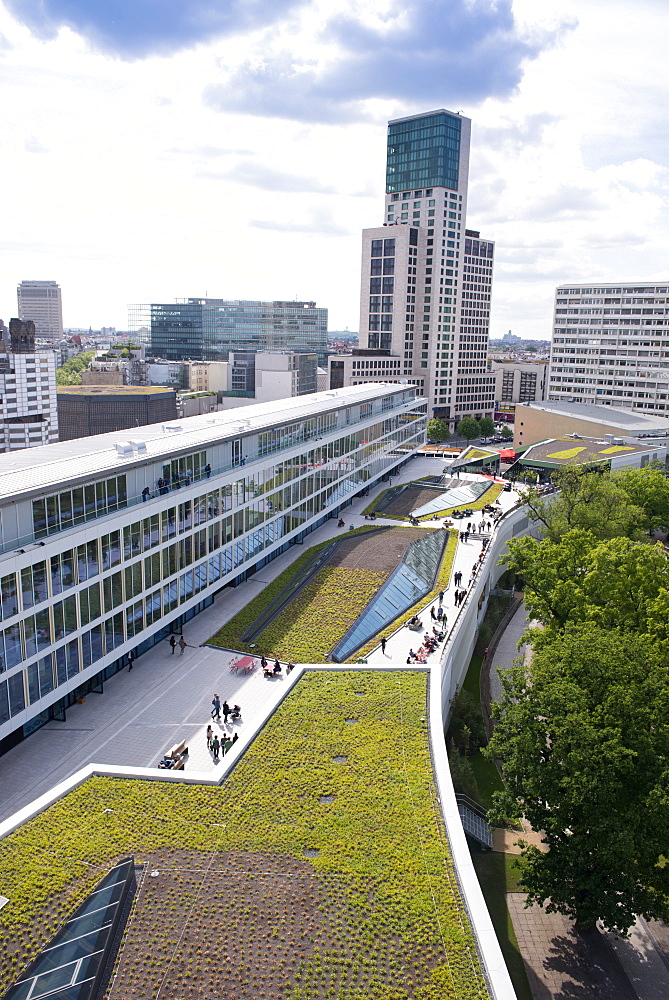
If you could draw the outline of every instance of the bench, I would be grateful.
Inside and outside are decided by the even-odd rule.
[[[173,761],[170,768],[176,770],[183,770],[185,765],[185,759],[188,755],[188,748],[184,739],[179,743],[174,745],[165,755],[164,759]]]

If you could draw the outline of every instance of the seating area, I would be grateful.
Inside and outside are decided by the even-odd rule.
[[[176,744],[170,748],[158,765],[158,767],[162,769],[183,770],[185,766],[185,762],[188,755],[188,747],[184,739],[180,743]]]
[[[251,656],[240,656],[230,662],[230,672],[239,672],[250,673],[255,669],[256,663],[255,658]]]

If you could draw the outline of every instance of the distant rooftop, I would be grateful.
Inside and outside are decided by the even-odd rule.
[[[57,386],[57,394],[62,394],[86,396],[91,395],[132,396],[138,396],[150,394],[174,394],[175,390],[169,387],[151,386],[109,385],[83,385]]]
[[[600,439],[568,435],[543,441],[529,446],[523,453],[521,462],[543,464],[549,466],[580,465],[608,461],[623,455],[657,452],[658,445],[652,446],[637,444],[618,445]]]
[[[543,401],[521,404],[530,408],[560,415],[577,417],[598,422],[626,432],[639,431],[647,434],[654,433],[664,433],[669,434],[669,418],[643,413],[636,410],[621,408],[612,406],[561,401]]]

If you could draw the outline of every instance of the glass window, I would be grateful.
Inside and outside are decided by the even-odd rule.
[[[16,574],[12,573],[5,576],[0,579],[0,595],[2,614],[2,618],[5,619],[17,613],[19,609],[18,600],[18,592]]]

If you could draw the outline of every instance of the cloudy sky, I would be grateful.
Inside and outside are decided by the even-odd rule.
[[[16,315],[16,284],[24,278],[58,280],[63,289],[65,326],[127,328],[127,304],[194,296],[313,299],[330,309],[330,329],[357,329],[360,229],[382,223],[386,120],[443,106],[473,119],[468,225],[497,242],[491,335],[549,336],[554,286],[566,282],[668,279],[669,118],[668,4],[657,0],[315,0],[0,0],[1,147],[0,317]]]

